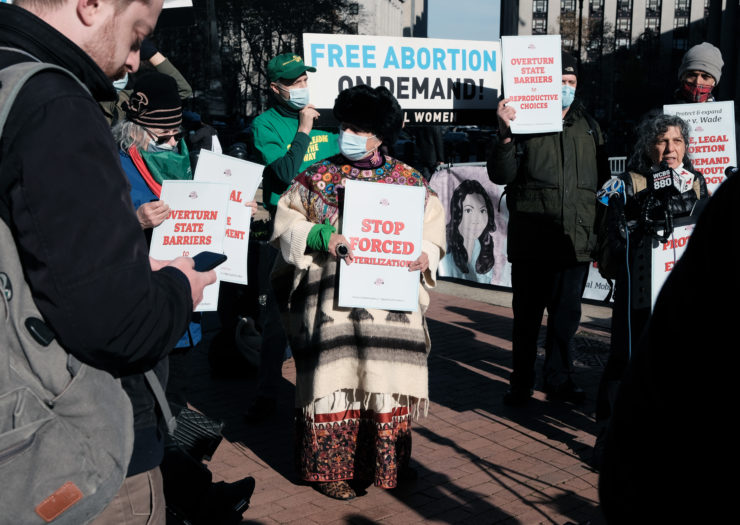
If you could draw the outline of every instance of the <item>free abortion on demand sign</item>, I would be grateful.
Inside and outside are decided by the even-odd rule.
[[[458,124],[489,123],[495,120],[496,107],[501,88],[500,59],[500,42],[352,35],[304,34],[304,59],[307,65],[316,67],[317,71],[309,75],[310,100],[322,114],[322,122],[327,124],[337,95],[345,89],[362,83],[373,87],[384,86],[390,90],[404,110],[406,122],[424,124]]]

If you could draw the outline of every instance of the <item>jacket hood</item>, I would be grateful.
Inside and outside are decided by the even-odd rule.
[[[22,8],[10,4],[0,3],[0,46],[17,48],[29,53],[39,60],[66,68],[88,87],[96,101],[116,100],[116,93],[111,81],[98,66],[83,50],[57,30],[32,13]]]

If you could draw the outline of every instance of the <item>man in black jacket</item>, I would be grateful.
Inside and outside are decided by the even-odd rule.
[[[122,523],[125,517],[114,513],[124,508],[153,517],[149,523],[165,523],[159,469],[162,433],[158,427],[152,398],[142,374],[161,363],[185,330],[194,306],[201,300],[204,286],[215,281],[215,273],[195,273],[191,258],[179,258],[169,262],[149,261],[146,243],[135,215],[112,135],[97,103],[116,96],[111,80],[138,69],[140,43],[154,28],[163,0],[17,0],[15,5],[0,4],[0,47],[0,69],[16,63],[38,60],[67,68],[87,87],[89,93],[70,76],[51,71],[39,73],[23,88],[11,110],[0,145],[0,197],[9,213],[3,218],[11,227],[35,303],[62,346],[81,361],[121,377],[134,406],[135,444],[125,486],[99,519],[104,523]],[[129,504],[120,501],[124,496],[134,499]]]
[[[513,311],[513,367],[509,390],[504,398],[505,404],[512,406],[527,404],[535,384],[535,366],[539,333],[545,307],[548,312],[543,388],[549,398],[581,403],[586,395],[574,382],[570,345],[580,322],[582,296],[588,275],[591,252],[595,244],[596,188],[609,176],[603,137],[597,123],[589,116],[575,94],[578,73],[575,57],[562,53],[562,104],[563,130],[559,132],[511,136],[510,123],[516,116],[516,110],[504,99],[499,103],[498,116],[501,139],[488,158],[487,168],[491,180],[497,184],[505,184],[510,217],[508,225],[508,257],[512,267]]]

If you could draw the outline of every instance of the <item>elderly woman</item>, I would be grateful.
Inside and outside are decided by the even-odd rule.
[[[301,479],[314,483],[319,492],[337,499],[352,499],[356,494],[349,480],[374,484],[383,488],[394,488],[400,479],[414,474],[408,467],[411,448],[410,419],[428,411],[427,357],[431,345],[424,315],[430,300],[423,286],[434,287],[437,266],[445,247],[444,213],[440,201],[417,170],[379,152],[381,144],[392,145],[401,130],[403,114],[396,100],[386,88],[360,85],[341,92],[335,101],[334,114],[341,124],[339,138],[340,154],[321,161],[299,175],[278,202],[273,239],[282,253],[272,278],[285,312],[284,319],[297,369],[296,399],[297,409],[297,457]],[[351,245],[337,230],[342,222],[344,182],[357,179],[369,182],[425,187],[422,255],[407,268],[421,271],[418,311],[408,312],[338,307],[336,298],[339,262],[337,245]],[[345,260],[351,264],[354,256],[350,251]]]
[[[638,260],[649,246],[653,226],[649,221],[664,221],[662,209],[646,210],[647,200],[651,198],[651,192],[647,189],[648,175],[668,168],[672,169],[673,183],[678,187],[665,204],[673,218],[691,215],[697,202],[708,197],[704,176],[693,168],[688,154],[689,130],[687,123],[677,116],[658,114],[645,119],[638,128],[638,137],[634,152],[628,162],[629,171],[618,178],[624,183],[624,193],[610,197],[605,220],[602,224],[599,244],[605,248],[598,259],[602,275],[615,279],[615,287],[610,356],[601,381],[597,403],[596,419],[603,420],[609,417],[613,400],[620,380],[630,358],[631,349],[635,348],[650,316],[650,305],[634,305],[638,293],[645,295],[644,287],[635,276]]]

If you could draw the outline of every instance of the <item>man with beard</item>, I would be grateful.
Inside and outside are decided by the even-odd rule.
[[[0,69],[29,60],[51,63],[69,70],[85,87],[64,73],[46,70],[29,79],[10,110],[0,149],[0,192],[2,219],[11,227],[26,278],[38,310],[62,347],[81,361],[120,377],[134,408],[134,450],[124,485],[95,523],[165,523],[165,514],[159,465],[163,450],[154,401],[143,376],[146,370],[166,368],[166,356],[184,332],[193,309],[201,299],[204,287],[215,281],[215,272],[195,273],[192,259],[183,257],[168,262],[149,260],[145,240],[135,216],[113,138],[97,102],[116,98],[112,81],[139,67],[139,44],[154,28],[163,0],[17,0],[15,5],[0,4]]]

